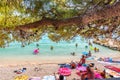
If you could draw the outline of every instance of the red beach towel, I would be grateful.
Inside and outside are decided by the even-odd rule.
[[[116,68],[118,67],[107,65],[109,66],[104,66],[104,67],[117,72],[120,73],[120,68]]]

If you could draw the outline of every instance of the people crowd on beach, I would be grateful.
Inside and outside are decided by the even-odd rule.
[[[105,70],[101,71],[97,69],[99,68],[96,68],[94,63],[91,63],[87,64],[86,62],[87,58],[92,57],[92,53],[90,49],[87,54],[85,54],[81,55],[81,56],[80,60],[76,61],[73,61],[73,59],[70,63],[66,64],[62,64],[61,63],[60,68],[63,68],[63,70],[65,69],[66,71],[68,67],[70,70],[76,69],[78,69],[76,68],[81,69],[76,71],[77,73],[78,75],[79,73],[80,80],[88,80],[101,79],[105,79],[106,77],[106,71]],[[58,72],[56,73],[54,73],[55,80],[66,80],[66,78],[65,77],[67,76],[60,73]],[[99,60],[102,61],[104,61],[109,59],[110,61],[110,58],[101,58],[100,56]],[[38,54],[39,52],[39,48],[38,48],[34,50],[34,54]],[[19,71],[15,71],[15,73],[20,74],[22,73],[20,71],[22,70],[17,70]],[[100,51],[95,47],[94,46],[94,51],[96,52]],[[77,54],[74,52],[72,52],[71,55],[74,56]],[[39,69],[40,68],[35,68],[35,72],[36,70],[38,73]],[[52,51],[53,47],[53,46],[50,47]],[[63,74],[64,72],[67,73],[69,72],[63,71]],[[88,46],[85,46],[85,48],[88,48]],[[90,47],[92,45],[90,42]],[[76,79],[74,78],[74,80],[78,80]],[[82,69],[83,67],[84,71]],[[25,68],[24,71],[26,70]],[[66,75],[69,76],[71,75]]]
[[[62,67],[59,68],[63,68],[66,67],[72,69],[76,69],[78,66],[78,68],[81,67],[85,67],[85,70],[87,71],[83,71],[79,70],[80,75],[79,75],[81,79],[79,80],[92,80],[97,79],[96,74],[97,72],[97,76],[99,73],[99,75],[98,79],[102,79],[105,78],[105,71],[98,72],[98,70],[99,69],[95,68],[95,64],[94,63],[86,64],[86,59],[92,56],[91,50],[90,50],[86,53],[88,54],[83,54],[78,62],[77,61],[75,62],[76,61],[71,61],[69,64],[69,66],[65,64],[62,64]],[[59,73],[54,73],[55,79],[56,80],[65,80],[65,76]],[[93,47],[92,43],[89,42],[89,46],[87,46],[86,44],[85,49],[89,49],[88,48],[90,45],[92,49]],[[39,52],[39,48],[38,48],[34,50],[34,54],[38,54]],[[94,49],[94,52],[99,52],[99,49],[96,47],[94,47],[93,51]],[[72,52],[71,55],[74,56],[77,54],[74,52]],[[78,44],[76,43],[75,45],[77,49],[78,45]],[[50,49],[53,50],[53,46],[51,46]],[[38,43],[36,46],[39,47]],[[102,59],[101,57],[100,59]],[[75,78],[74,80],[76,80]],[[64,65],[66,66],[63,66]]]
[[[98,70],[95,66],[95,64],[93,63],[86,64],[86,56],[85,55],[82,55],[81,59],[79,60],[79,62],[71,61],[69,65],[70,65],[70,67],[68,67],[68,65],[67,64],[64,64],[64,65],[67,65],[67,66],[62,66],[62,67],[66,67],[71,69],[76,69],[78,66],[79,68],[83,68],[84,67],[85,68],[85,71],[82,71],[80,70],[78,71],[80,77],[82,78],[80,80],[94,80],[94,79],[104,79],[104,78],[107,78],[105,77],[106,73],[105,73],[105,70],[101,71]],[[62,79],[56,79],[56,80],[65,80],[62,78]],[[66,77],[63,74],[62,77]],[[61,74],[58,74],[59,76],[61,76]],[[74,80],[76,80],[75,78]],[[63,65],[63,64],[62,65]]]

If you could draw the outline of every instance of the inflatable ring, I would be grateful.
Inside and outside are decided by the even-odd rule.
[[[39,52],[38,48],[37,50],[36,48],[34,51],[34,54],[38,54]]]
[[[94,50],[94,47],[90,46],[89,45],[90,50]]]
[[[59,68],[58,73],[62,75],[67,76],[71,75],[71,69],[67,68]]]

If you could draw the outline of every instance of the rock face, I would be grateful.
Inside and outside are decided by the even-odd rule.
[[[108,38],[104,39],[100,39],[102,40],[98,39],[94,39],[93,42],[96,44],[98,44],[109,48],[113,50],[117,50],[120,51],[120,41]]]

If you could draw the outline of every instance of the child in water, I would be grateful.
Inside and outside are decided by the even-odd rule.
[[[37,55],[39,52],[39,48],[38,48],[34,50],[34,54]]]
[[[75,52],[74,52],[70,54],[73,56],[75,56]]]

